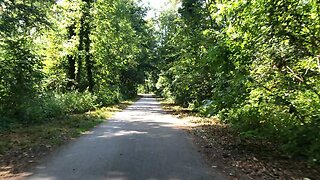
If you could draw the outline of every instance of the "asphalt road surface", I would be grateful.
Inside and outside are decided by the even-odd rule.
[[[43,160],[43,163],[35,167],[31,175],[24,179],[36,180],[40,179],[61,180],[98,180],[102,179],[119,180],[184,180],[190,179],[195,180],[224,179],[227,178],[208,166],[193,143],[191,137],[186,131],[179,128],[184,124],[183,121],[165,113],[161,108],[159,103],[155,99],[150,96],[145,96],[123,111],[118,113],[112,118],[99,126],[93,129],[92,132],[81,137],[62,147]]]

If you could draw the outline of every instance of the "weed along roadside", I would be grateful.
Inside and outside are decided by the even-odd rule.
[[[197,119],[190,131],[209,159],[215,159],[223,164],[211,166],[224,169],[231,175],[241,175],[259,179],[320,179],[320,0],[260,0],[256,1],[238,0],[226,1],[206,0],[0,0],[0,174],[4,175],[17,174],[31,164],[36,164],[38,157],[43,156],[68,140],[78,137],[123,107],[111,106],[124,100],[136,97],[138,93],[153,94],[172,101],[176,105],[168,104],[167,110],[182,118]]]
[[[274,142],[266,141],[258,141],[254,139],[242,138],[239,132],[215,117],[207,118],[189,108],[184,108],[169,101],[162,98],[158,98],[161,102],[162,106],[165,111],[193,124],[188,131],[194,137],[194,141],[198,146],[202,154],[206,157],[213,168],[217,168],[234,178],[245,179],[298,179],[313,180],[320,179],[320,167],[317,165],[313,165],[303,160],[287,158],[283,153],[278,150],[276,144]]]
[[[0,179],[5,178],[13,178],[20,175],[20,173],[25,172],[29,167],[37,164],[41,158],[45,156],[62,145],[69,142],[71,140],[87,133],[91,129],[109,118],[115,113],[124,109],[140,98],[140,97],[133,98],[135,99],[123,101],[117,104],[99,108],[85,113],[73,114],[69,114],[60,118],[51,119],[44,123],[34,124],[26,126],[17,124],[11,128],[1,131],[0,132]]]
[[[154,98],[149,95],[143,95],[143,97],[125,110],[121,112],[117,112],[109,121],[100,125],[88,134],[77,139],[56,151],[49,156],[43,161],[29,171],[29,176],[26,176],[25,180],[49,179],[98,179],[119,179],[123,180],[128,179],[135,179],[140,180],[155,179],[159,180],[180,179],[200,179],[207,180],[216,179],[223,180],[227,177],[219,171],[210,169],[204,158],[200,154],[195,147],[190,136],[181,128],[186,126],[186,124],[174,117],[164,112],[161,107],[159,102]]]

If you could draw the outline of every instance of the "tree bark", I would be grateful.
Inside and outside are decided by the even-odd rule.
[[[72,90],[74,88],[75,84],[75,59],[74,55],[70,54],[68,54],[67,57],[68,61],[67,74],[67,90]],[[69,39],[72,39],[73,36],[75,36],[75,24],[72,24],[72,25],[68,27],[68,31]]]
[[[93,88],[94,84],[92,68],[93,68],[93,64],[91,59],[90,50],[90,46],[91,42],[90,37],[90,21],[89,23],[90,16],[90,12],[91,4],[90,0],[83,0],[85,3],[82,10],[83,13],[80,22],[79,44],[78,48],[77,67],[78,67],[77,71],[77,75],[76,79],[78,84],[78,89],[82,91],[83,90],[84,90],[86,86],[90,90],[88,91],[93,92]],[[87,79],[87,83],[83,84],[82,81],[82,73],[83,63],[85,60],[86,75]]]
[[[90,40],[89,33],[89,29],[88,28],[88,33],[86,33],[85,47],[86,55],[86,65],[87,73],[88,87],[90,92],[93,92],[94,82],[92,68],[93,70],[93,63],[91,59],[90,49],[90,45],[91,41]]]
[[[90,38],[90,20],[89,22],[90,16],[91,0],[85,0],[85,1],[87,4],[87,6],[85,10],[85,15],[86,19],[85,24],[84,41],[85,51],[85,57],[87,74],[88,88],[90,92],[93,92],[94,82],[92,68],[93,70],[93,63],[91,59],[90,48],[91,41]]]
[[[84,49],[83,47],[85,31],[85,25],[86,13],[83,13],[83,14],[80,20],[80,25],[79,42],[78,48],[77,65],[77,74],[76,78],[77,84],[77,88],[80,90],[82,90],[82,81],[81,83],[82,76],[82,72],[83,50]]]

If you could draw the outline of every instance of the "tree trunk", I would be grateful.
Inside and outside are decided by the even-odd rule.
[[[80,22],[80,23],[79,44],[78,49],[79,54],[77,64],[78,62],[77,77],[78,89],[80,90],[84,90],[82,82],[82,67],[83,61],[85,61],[87,82],[89,91],[92,92],[94,84],[92,68],[93,68],[93,64],[91,60],[90,49],[90,45],[91,43],[89,35],[90,35],[90,21],[89,23],[90,15],[90,11],[91,5],[90,0],[83,0],[84,3],[85,1],[85,5],[82,10],[83,12]]]
[[[86,33],[85,47],[86,55],[86,61],[87,77],[89,89],[90,92],[93,92],[93,88],[94,84],[92,68],[93,68],[93,63],[91,59],[90,50],[90,45],[91,41],[90,40],[89,33],[90,31],[88,26],[88,33]]]
[[[85,32],[85,25],[86,13],[83,13],[83,14],[80,21],[80,25],[79,42],[78,49],[77,66],[77,74],[76,78],[77,84],[77,88],[80,90],[84,90],[80,87],[82,87],[82,83],[81,81],[82,77],[81,72],[82,74],[82,70],[83,52],[83,47]]]
[[[74,55],[70,54],[68,54],[67,57],[68,61],[67,78],[67,90],[72,90],[74,88],[75,84],[74,85],[75,79],[75,59]],[[75,36],[75,24],[72,24],[72,25],[68,27],[68,31],[69,39],[72,39],[73,36]]]
[[[90,20],[89,22],[90,16],[91,0],[85,0],[85,1],[87,4],[87,6],[85,10],[85,15],[86,19],[85,24],[84,42],[85,50],[85,56],[87,75],[88,87],[90,92],[93,92],[94,82],[93,77],[93,73],[92,71],[93,67],[93,63],[91,59],[90,48],[91,41],[89,36],[91,31],[90,30]]]

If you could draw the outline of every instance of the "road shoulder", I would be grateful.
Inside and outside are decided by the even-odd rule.
[[[0,139],[2,150],[0,153],[0,179],[14,179],[28,175],[27,170],[37,165],[41,160],[60,147],[85,134],[91,129],[102,123],[107,119],[113,116],[113,114],[124,109],[135,102],[138,98],[136,99],[122,102],[118,104],[106,107],[103,107],[96,110],[81,114],[74,114],[58,119],[52,119],[45,123],[32,125],[25,127],[12,128],[6,131],[0,132]]]
[[[207,160],[213,169],[218,169],[230,176],[229,179],[307,179],[320,179],[320,167],[313,167],[303,161],[290,159],[283,157],[273,150],[273,147],[268,144],[264,144],[264,142],[246,141],[240,139],[238,134],[227,125],[222,123],[217,119],[200,117],[195,113],[186,108],[183,108],[167,102],[162,99],[158,99],[162,102],[162,108],[168,113],[188,122],[193,122],[188,131],[193,136],[195,144],[197,144],[199,150]]]

